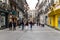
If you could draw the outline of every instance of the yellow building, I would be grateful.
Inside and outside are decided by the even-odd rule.
[[[60,2],[58,3],[57,1],[56,4],[53,9],[54,10],[50,10],[52,11],[48,14],[49,20],[48,21],[48,25],[49,25],[55,28],[60,29]],[[59,0],[59,1],[60,1],[60,0]]]
[[[49,15],[49,25],[55,27],[56,28],[60,28],[60,9],[58,9],[56,10],[54,11],[56,12],[52,11],[50,12]]]

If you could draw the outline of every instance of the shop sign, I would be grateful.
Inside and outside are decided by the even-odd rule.
[[[14,15],[16,15],[16,11],[13,10],[12,13]]]

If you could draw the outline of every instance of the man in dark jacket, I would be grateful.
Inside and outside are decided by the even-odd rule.
[[[30,27],[32,31],[32,24],[33,24],[31,20],[30,23]]]

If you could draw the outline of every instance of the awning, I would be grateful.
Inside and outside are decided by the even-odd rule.
[[[1,9],[0,8],[0,12],[5,13],[10,13],[8,11]]]
[[[52,11],[47,15],[50,16],[55,15],[55,13],[56,12]]]
[[[60,6],[58,6],[52,11],[47,15],[52,16],[58,14],[60,14]]]
[[[57,6],[55,10],[56,14],[59,14],[60,12],[60,5],[58,6]]]

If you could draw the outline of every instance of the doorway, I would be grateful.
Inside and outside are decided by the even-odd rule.
[[[53,17],[53,27],[55,27],[55,14]]]

